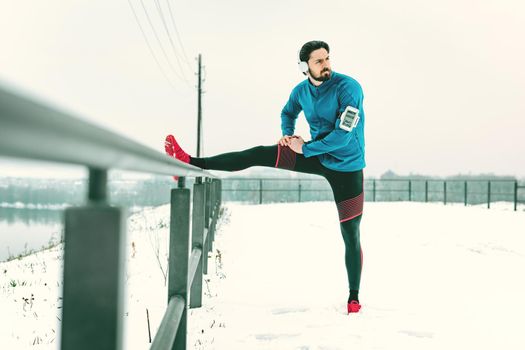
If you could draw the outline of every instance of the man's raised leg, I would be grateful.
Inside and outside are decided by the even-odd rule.
[[[241,151],[225,153],[210,157],[199,158],[190,156],[181,148],[172,135],[167,135],[165,145],[167,154],[182,161],[203,169],[227,171],[239,171],[254,166],[272,167],[294,171],[322,175],[322,167],[317,157],[306,158],[301,154],[296,153],[286,146],[275,145],[269,146],[258,146]]]

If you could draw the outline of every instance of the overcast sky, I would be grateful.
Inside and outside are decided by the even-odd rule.
[[[202,53],[206,71],[204,110],[204,154],[208,155],[275,143],[280,137],[280,112],[292,88],[303,78],[296,65],[297,51],[304,42],[314,39],[325,40],[331,45],[332,70],[352,76],[361,83],[365,95],[367,176],[378,176],[389,169],[402,174],[450,175],[460,173],[488,173],[525,176],[525,4],[519,0],[363,1],[255,1],[235,0],[171,1],[171,7],[192,71],[185,61],[180,62],[189,84],[176,76],[174,70],[181,74],[154,0],[142,0],[174,69],[170,68],[150,27],[140,0],[130,0],[161,66],[171,82],[167,81],[150,53],[127,0],[49,1],[20,1],[0,0],[0,82],[21,88],[77,115],[162,151],[166,133],[174,133],[190,154],[196,150],[196,95],[195,86],[196,54]],[[177,51],[184,56],[172,27],[166,0],[159,0]],[[308,126],[301,115],[296,132],[309,139]]]

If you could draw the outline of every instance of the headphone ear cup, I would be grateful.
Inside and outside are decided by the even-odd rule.
[[[300,69],[302,73],[307,73],[308,71],[308,64],[306,62],[302,61],[300,61],[299,64],[299,69]]]

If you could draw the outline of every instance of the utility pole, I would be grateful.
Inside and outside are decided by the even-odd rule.
[[[199,54],[198,59],[198,114],[197,118],[198,122],[197,129],[197,152],[196,150],[197,157],[201,157],[201,138],[202,110],[202,60],[202,56],[203,55]]]
[[[201,157],[201,134],[202,126],[201,128],[202,122],[202,56],[200,53],[198,56],[198,88],[197,86],[198,92],[198,107],[197,112],[198,110],[197,121],[197,148],[196,153],[197,157]],[[202,180],[201,176],[196,178],[196,183],[201,184]]]
[[[202,81],[203,83],[202,74],[202,56],[200,53],[198,56],[198,84],[197,88],[198,94],[198,104],[197,127],[197,148],[196,153],[197,157],[201,157],[201,147],[202,141],[201,143],[202,123]],[[178,188],[185,188],[185,177],[179,177],[178,184]],[[196,177],[196,183],[202,183],[202,177]]]

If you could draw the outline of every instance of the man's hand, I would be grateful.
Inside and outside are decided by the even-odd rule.
[[[302,137],[301,136],[297,136],[293,135],[295,136],[291,138],[289,147],[296,153],[300,154],[304,153],[302,151],[302,147],[304,143],[304,141]]]
[[[290,142],[293,137],[297,137],[295,136],[284,135],[279,141],[278,140],[279,145],[284,146],[290,146]]]

